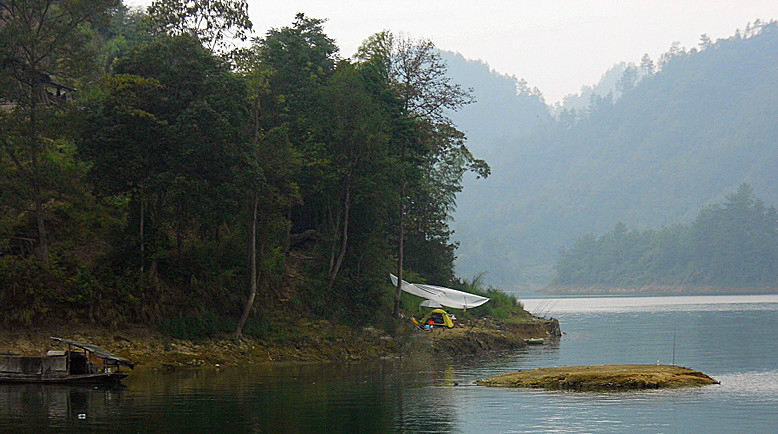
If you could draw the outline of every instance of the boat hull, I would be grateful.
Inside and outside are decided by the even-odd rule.
[[[111,372],[109,373],[102,373],[56,376],[45,376],[33,374],[23,375],[16,375],[0,374],[0,384],[23,383],[39,383],[62,384],[108,384],[117,383],[128,375],[122,372]]]

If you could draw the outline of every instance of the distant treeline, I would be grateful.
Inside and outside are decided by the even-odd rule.
[[[473,141],[472,147],[489,160],[493,172],[488,180],[468,185],[458,201],[455,230],[460,245],[456,270],[465,276],[486,270],[488,283],[513,285],[528,281],[539,266],[550,270],[559,249],[589,232],[603,234],[622,221],[629,228],[656,228],[678,224],[690,225],[703,205],[721,202],[740,185],[747,182],[765,202],[778,205],[778,148],[778,79],[778,22],[758,21],[731,37],[714,41],[701,35],[699,47],[687,49],[674,44],[669,51],[653,61],[646,55],[639,65],[627,65],[610,93],[592,96],[584,109],[565,106],[551,121],[542,121],[549,115],[529,113],[538,105],[529,98],[517,99],[511,113],[524,113],[538,124],[511,140]],[[471,119],[458,120],[458,125],[467,126],[469,138],[486,137],[475,128],[481,124],[501,132],[497,119],[489,110],[478,111],[479,105],[502,108],[502,100],[483,93],[476,104],[458,112],[458,116],[471,115]],[[519,121],[502,119],[508,133]],[[479,89],[478,83],[463,79],[459,82]],[[474,116],[483,112],[485,119]]]
[[[778,215],[775,208],[755,198],[751,187],[744,183],[735,193],[727,196],[725,203],[705,207],[690,226],[679,225],[644,231],[628,230],[621,222],[612,231],[600,236],[589,234],[579,239],[572,248],[562,251],[555,265],[557,275],[553,283],[557,285],[598,285],[631,288],[647,285],[706,285],[724,288],[744,288],[775,287],[778,283]]]

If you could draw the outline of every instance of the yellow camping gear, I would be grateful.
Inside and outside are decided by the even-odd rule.
[[[449,328],[453,328],[454,326],[453,322],[448,314],[442,309],[434,309],[430,312],[422,319],[421,324],[428,324],[436,326],[444,326]]]

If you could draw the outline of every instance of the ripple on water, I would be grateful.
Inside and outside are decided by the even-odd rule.
[[[748,396],[750,400],[762,396],[766,399],[773,401],[778,397],[778,371],[771,371],[767,372],[739,372],[720,375],[715,377],[721,383],[720,388],[722,392],[727,394],[734,398],[738,396]]]

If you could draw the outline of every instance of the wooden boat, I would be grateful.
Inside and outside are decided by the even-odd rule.
[[[67,350],[59,351],[48,351],[45,356],[26,356],[11,354],[0,355],[0,383],[112,383],[117,383],[128,374],[120,370],[122,366],[134,368],[133,362],[113,354],[98,346],[83,342],[52,337],[52,339],[67,345]]]
[[[528,339],[523,339],[525,340],[523,341],[529,345],[540,345],[544,343],[545,339],[543,338],[530,338]]]

